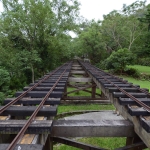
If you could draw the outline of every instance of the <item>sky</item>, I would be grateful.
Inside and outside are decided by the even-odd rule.
[[[121,9],[123,5],[123,4],[127,4],[127,5],[131,4],[137,0],[77,0],[81,3],[80,10],[80,15],[81,15],[85,18],[89,20],[95,19],[96,20],[100,20],[98,19],[102,20],[103,18],[104,13],[105,15],[114,10],[121,10]],[[0,13],[3,9],[2,8],[2,4],[0,2]],[[147,0],[147,4],[150,3],[150,0]]]
[[[121,10],[121,9],[123,5],[124,4],[129,5],[135,2],[137,0],[78,0],[81,4],[81,5],[80,9],[81,7],[80,13],[81,15],[89,20],[95,19],[96,20],[102,20],[103,18],[104,13],[105,15],[114,10]],[[150,3],[150,0],[147,0],[147,4]]]

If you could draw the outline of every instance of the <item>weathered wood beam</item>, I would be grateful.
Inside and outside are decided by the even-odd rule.
[[[32,90],[33,91],[48,91],[53,87],[37,87]],[[52,90],[55,91],[64,91],[64,87],[56,87]],[[23,90],[25,91],[29,89],[31,87],[24,87]]]
[[[1,119],[0,124],[0,134],[16,134],[20,131],[23,126],[27,121],[25,120],[4,120],[2,121]],[[26,131],[26,133],[31,134],[44,134],[51,133],[51,130],[52,120],[36,120],[34,121],[33,121]]]
[[[77,96],[75,96],[71,97],[73,96],[69,96],[67,97],[63,97],[63,100],[109,100],[106,98],[102,98],[98,97],[96,98],[86,97],[88,96],[84,97],[86,96],[79,96],[81,97]]]
[[[55,84],[51,83],[42,83],[37,86],[39,87],[51,87]],[[67,84],[65,83],[59,83],[58,82],[57,87],[63,87]],[[30,87],[36,84],[32,83],[28,85],[30,86]]]
[[[127,87],[129,88],[126,87],[121,89],[125,90],[127,92],[138,92],[140,91],[136,88],[132,87]],[[120,90],[115,87],[109,87],[111,88],[108,87],[109,92],[112,92],[110,93],[115,92],[120,92],[118,91]],[[143,89],[147,91],[149,90],[147,89]]]
[[[40,104],[40,103],[42,100],[42,98],[22,98],[22,99],[18,101],[15,103],[16,105],[20,104],[27,105],[36,105]],[[49,98],[45,101],[44,105],[55,105],[60,104],[60,100],[62,99],[58,98]],[[4,105],[8,104],[10,102],[16,98],[8,98],[4,100]]]
[[[132,93],[128,92],[128,93],[137,98],[143,98],[150,97],[150,95],[143,93]],[[121,92],[113,92],[113,96],[116,98],[120,97],[124,98],[128,98],[129,97],[125,94]]]
[[[81,71],[71,70],[71,74],[75,74],[82,75],[86,73],[85,71]]]
[[[11,114],[11,116],[24,116],[22,117],[27,116],[33,115],[32,114],[35,110],[37,107],[38,106],[11,106],[0,115],[6,115],[6,116]],[[39,112],[38,112],[37,116],[47,116],[47,117],[56,115],[57,111],[57,107],[55,106],[51,107],[43,106]],[[0,110],[2,107],[3,106],[0,106]]]
[[[58,120],[53,122],[52,136],[69,137],[130,137],[134,136],[134,131],[133,124],[130,122],[126,120]],[[122,132],[122,131],[126,131],[127,132]]]
[[[39,144],[29,144],[31,145],[25,144],[17,144],[17,146],[13,149],[16,150],[44,150],[44,146]],[[10,144],[0,144],[0,150],[6,150],[9,145]]]
[[[74,141],[70,139],[66,138],[56,137],[51,137],[53,141],[67,145],[82,149],[87,150],[107,150],[102,148],[101,148],[89,145],[90,144],[85,144],[80,142]]]
[[[111,104],[110,100],[96,100],[90,99],[92,100],[61,100],[61,104]]]
[[[81,67],[73,67],[70,69],[75,70],[83,70],[83,68]]]
[[[130,105],[128,104],[132,105],[136,105],[137,104],[136,101],[133,100],[129,98],[120,98],[118,99],[120,104],[123,105]],[[137,99],[144,103],[148,105],[150,105],[150,98],[139,98]]]
[[[68,80],[68,82],[92,82],[92,79],[90,78],[82,78],[84,77],[80,78],[69,77]]]
[[[40,98],[45,97],[48,92],[46,91],[31,91],[27,93],[26,96],[27,97]],[[49,97],[52,98],[61,98],[63,93],[62,91],[53,91],[50,95]],[[15,95],[16,97],[20,95],[25,91],[19,91],[18,92],[17,91]]]
[[[91,88],[93,89],[93,86],[95,88],[94,93],[95,95],[102,96],[100,94],[96,93],[95,94],[96,88],[95,84],[93,85],[91,85],[86,87],[80,88],[76,86],[72,86],[78,89],[76,90],[70,91],[66,93],[63,94],[65,95],[76,92],[80,91],[84,91],[92,94],[93,91],[86,90],[86,89]]]

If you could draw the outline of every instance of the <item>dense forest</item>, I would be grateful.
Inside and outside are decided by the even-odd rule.
[[[13,96],[13,93],[34,80],[60,65],[63,63],[72,59],[76,56],[80,57],[86,54],[94,65],[103,69],[108,69],[122,73],[126,71],[125,66],[131,64],[138,64],[150,66],[150,5],[146,5],[146,1],[137,1],[128,6],[124,5],[119,11],[115,10],[103,16],[103,20],[87,20],[81,16],[79,12],[80,8],[80,3],[76,0],[2,0],[4,10],[0,15],[0,91],[0,100],[3,100],[5,96]],[[75,38],[70,37],[70,32],[74,32],[76,34]],[[134,70],[130,70],[129,73],[135,73]]]

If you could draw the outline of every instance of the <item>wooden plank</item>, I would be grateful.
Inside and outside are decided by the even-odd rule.
[[[1,115],[5,115],[3,116],[11,114],[11,116],[29,116],[33,113],[36,108],[36,106],[10,106],[7,110],[2,113]],[[56,106],[50,107],[44,107],[46,106],[42,107],[42,109],[38,112],[37,116],[47,116],[47,117],[56,115],[57,113],[57,108]],[[0,110],[2,107],[3,106],[0,106]]]
[[[9,116],[0,116],[0,120],[6,120],[8,117]]]
[[[17,146],[13,149],[16,150],[44,150],[44,146],[39,144],[29,144],[31,145],[25,144],[17,144]],[[0,144],[0,150],[6,150],[9,145],[10,144]]]
[[[116,84],[117,86],[122,88],[123,87],[131,87],[131,85],[129,84]],[[114,85],[112,84],[103,84],[103,85],[105,88],[110,87],[114,87]]]
[[[48,91],[53,87],[37,87],[32,90],[33,91]],[[64,87],[56,87],[52,90],[55,91],[62,91],[63,92],[64,91]],[[25,91],[29,89],[31,87],[24,87],[23,90]]]
[[[71,70],[71,74],[76,74],[80,75],[81,74],[82,75],[86,73],[85,71],[81,71]]]
[[[94,100],[90,99],[92,100],[61,100],[61,104],[111,104],[110,100]]]
[[[46,91],[31,91],[27,93],[26,96],[27,97],[40,98],[45,97],[48,92]],[[58,91],[53,91],[50,95],[49,97],[52,98],[61,98],[63,93],[64,92]],[[18,92],[17,91],[15,95],[16,97],[21,95],[24,91],[19,91]]]
[[[131,87],[123,87],[122,89],[126,91],[127,92],[140,92],[137,88]],[[118,88],[114,87],[110,87],[110,89],[108,86],[107,90],[108,89],[110,93],[115,92],[120,92]],[[144,89],[147,91],[148,91],[148,89]]]
[[[92,82],[92,79],[90,78],[79,78],[69,77],[68,80],[68,82]]]
[[[132,105],[136,105],[137,103],[133,100],[129,98],[119,98],[118,100],[121,105],[128,105],[128,104]],[[148,97],[144,98],[138,98],[138,100],[148,105],[150,105],[150,98],[146,98]]]
[[[53,123],[53,125],[52,136],[69,137],[130,137],[134,136],[134,131],[133,124],[127,120],[121,119],[123,120],[55,120]],[[127,132],[122,132],[122,131],[126,131]]]
[[[128,113],[132,116],[149,116],[150,114],[150,113],[143,108],[144,107],[139,107],[135,108],[131,106],[128,106]]]
[[[55,79],[53,80],[46,80],[41,83],[54,83],[52,84],[56,83],[57,80]],[[67,80],[59,80],[58,84],[59,83],[66,83]],[[34,82],[36,83],[40,81],[38,80],[36,81]]]
[[[52,137],[52,139],[53,141],[61,143],[67,145],[82,149],[87,150],[107,150],[102,148],[101,148],[94,146],[88,145],[90,144],[85,144],[80,142],[74,141],[70,139],[58,137]]]
[[[15,104],[31,105],[36,105],[40,104],[40,103],[42,100],[42,98],[22,98],[22,99],[16,102]],[[61,98],[49,98],[49,100],[48,98],[44,104],[45,105],[55,105],[60,104],[60,102]],[[16,98],[8,98],[4,100],[4,105],[8,104],[10,102]]]
[[[55,84],[51,83],[42,83],[37,86],[39,87],[51,87]],[[65,83],[59,83],[58,82],[57,87],[63,87],[67,84]],[[36,84],[34,83],[29,84],[30,87]]]
[[[63,97],[64,100],[109,100],[107,98],[103,98],[97,97],[98,98],[93,98],[86,96],[79,96],[81,97],[77,96],[73,96],[75,97],[67,96],[69,97]]]
[[[146,120],[145,118],[141,116],[140,119],[141,124],[144,129],[149,133],[150,133],[150,120]]]
[[[83,70],[83,68],[81,67],[73,67],[70,69],[75,70]]]
[[[26,120],[6,120],[4,121],[0,121],[0,134],[17,134],[21,129],[26,122]],[[34,120],[28,128],[26,132],[26,133],[31,134],[48,134],[48,133],[50,134],[51,132],[52,120],[35,120],[35,122]]]
[[[148,95],[144,93],[134,93],[128,92],[128,93],[137,98],[143,98],[150,97],[150,95]],[[127,95],[121,92],[113,92],[114,99],[115,98],[119,98],[120,97],[125,98],[129,97]]]

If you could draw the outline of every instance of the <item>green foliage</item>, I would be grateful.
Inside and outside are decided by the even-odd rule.
[[[5,94],[2,92],[0,92],[0,106],[2,104],[5,98]]]
[[[20,78],[16,77],[18,76],[14,76],[11,78],[10,85],[10,89],[13,90],[18,90],[23,88],[26,84],[27,78],[24,76],[23,76]]]
[[[9,85],[10,79],[9,72],[8,74],[7,70],[0,68],[0,104],[2,104],[6,95],[7,94],[8,94]]]
[[[81,30],[78,38],[73,41],[75,43],[74,45],[74,49],[76,53],[76,55],[80,55],[81,58],[81,55],[87,54],[89,58],[93,64],[99,63],[100,60],[104,60],[107,56],[107,53],[105,49],[105,44],[103,42],[102,35],[100,29],[101,22],[92,20],[93,21],[89,21],[86,26],[82,29]]]
[[[133,68],[126,68],[124,72],[125,74],[133,77],[138,79],[139,77],[140,79],[140,73],[137,69]]]
[[[138,58],[137,64],[144,66],[150,66],[150,58],[148,57],[146,58]]]
[[[7,91],[9,86],[10,78],[8,71],[4,69],[0,68],[0,91],[2,92],[6,92]]]
[[[68,33],[78,28],[77,22],[79,13],[79,4],[77,0],[51,0],[53,1],[45,0],[24,0],[20,1],[4,0],[2,2],[4,6],[4,12],[0,16],[0,66],[4,66],[9,73],[11,78],[10,88],[13,89],[13,88],[17,89],[23,86],[25,83],[34,82],[34,78],[36,78],[55,68],[73,57],[73,53],[71,50],[71,38]],[[26,78],[23,77],[26,76]]]
[[[106,64],[106,69],[112,70],[113,72],[120,73],[122,74],[125,70],[126,69],[126,65],[133,64],[135,59],[134,53],[133,55],[132,52],[131,53],[128,49],[124,48],[125,49],[120,49],[117,51],[112,53],[109,58],[107,58],[105,62]]]

